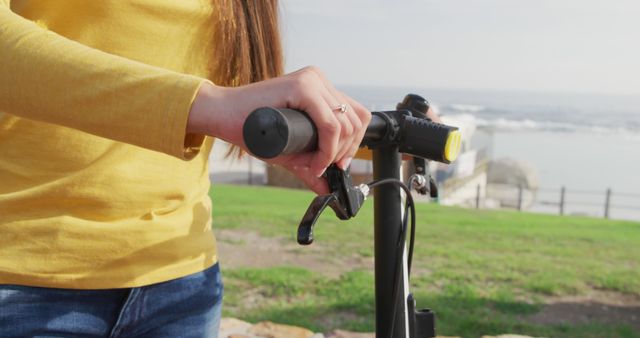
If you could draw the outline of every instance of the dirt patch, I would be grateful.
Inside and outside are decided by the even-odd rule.
[[[336,328],[343,327],[345,323],[361,321],[363,318],[357,314],[350,311],[339,310],[333,312],[329,315],[326,314],[317,319],[316,322],[319,326],[326,327],[332,327]]]
[[[292,239],[265,237],[254,231],[239,229],[222,229],[216,231],[216,237],[218,241],[218,254],[222,267],[237,268],[245,267],[258,268],[265,268],[279,266],[297,266],[321,273],[327,277],[336,278],[348,271],[363,269],[373,270],[374,262],[372,257],[363,257],[356,254],[345,257],[335,257],[332,253],[330,248],[320,243],[314,243],[308,246],[300,246]]]
[[[336,278],[348,271],[363,269],[374,271],[374,257],[366,257],[356,254],[347,257],[334,255],[331,248],[321,243],[315,243],[309,246],[300,246],[292,239],[265,237],[256,232],[242,229],[223,229],[216,231],[219,257],[224,268],[238,268],[242,267],[263,268],[282,266],[300,266],[331,278]],[[534,324],[544,325],[565,324],[573,325],[597,322],[608,324],[627,324],[640,332],[640,297],[607,291],[593,290],[588,295],[547,298],[539,313],[527,316],[523,316],[521,320]],[[253,303],[266,301],[257,289],[247,296]],[[416,269],[413,274],[418,275],[431,273],[428,269],[421,270]]]
[[[545,325],[562,324],[585,324],[597,322],[605,324],[626,324],[640,332],[640,297],[636,296],[607,291],[593,290],[589,295],[566,297],[549,298],[539,313],[523,317],[525,321],[535,324]]]

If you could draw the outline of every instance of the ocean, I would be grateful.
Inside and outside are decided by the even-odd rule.
[[[481,128],[492,131],[492,158],[508,157],[527,162],[537,170],[539,186],[536,203],[532,207],[533,211],[559,213],[560,188],[565,188],[565,202],[564,213],[600,217],[604,217],[607,192],[610,188],[609,218],[640,220],[640,96],[623,96],[592,94],[512,92],[347,86],[338,87],[372,110],[391,110],[408,93],[419,94],[427,99],[441,115],[471,121]]]

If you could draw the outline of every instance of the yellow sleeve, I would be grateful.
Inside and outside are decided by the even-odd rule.
[[[8,0],[0,0],[0,111],[21,117],[70,127],[99,136],[161,152],[185,159],[195,156],[204,137],[200,135],[186,135],[186,125],[191,104],[200,85],[208,80],[151,66],[94,49],[51,32],[12,12],[8,5]]]

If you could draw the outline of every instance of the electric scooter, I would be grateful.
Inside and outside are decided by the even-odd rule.
[[[411,176],[409,184],[420,194],[429,194],[433,198],[437,197],[437,186],[429,174],[426,159],[449,164],[456,159],[460,146],[460,135],[458,128],[434,122],[427,118],[428,102],[418,95],[410,94],[392,111],[372,112],[372,118],[361,143],[373,151],[373,182],[354,186],[348,170],[343,170],[332,164],[324,173],[331,193],[315,197],[303,217],[298,227],[297,240],[301,245],[312,244],[314,225],[328,205],[340,219],[345,220],[355,216],[369,194],[370,190],[374,189],[374,230],[376,338],[411,338],[436,337],[435,314],[429,309],[416,309],[415,300],[409,290],[409,281],[415,234],[415,209],[411,191],[401,179],[401,155],[407,154],[412,156],[416,174]],[[256,110],[249,115],[243,126],[243,138],[248,149],[255,156],[268,159],[281,155],[314,151],[317,147],[317,131],[311,119],[303,112],[290,109],[264,107]],[[411,221],[408,251],[406,247],[409,217]]]

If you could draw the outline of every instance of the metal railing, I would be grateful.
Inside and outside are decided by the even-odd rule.
[[[600,215],[605,218],[612,218],[612,211],[624,211],[625,218],[640,219],[640,193],[619,192],[609,188],[602,190],[592,190],[572,189],[562,186],[558,189],[548,188],[539,188],[532,191],[532,201],[525,201],[524,194],[525,189],[521,186],[518,186],[512,199],[501,198],[500,201],[505,204],[517,206],[514,209],[522,211],[525,207],[525,204],[529,204],[526,210],[556,213],[560,215],[570,214],[593,215]],[[480,208],[486,198],[482,193],[481,185],[477,185],[475,203],[475,207]],[[571,208],[572,212],[568,212]]]

